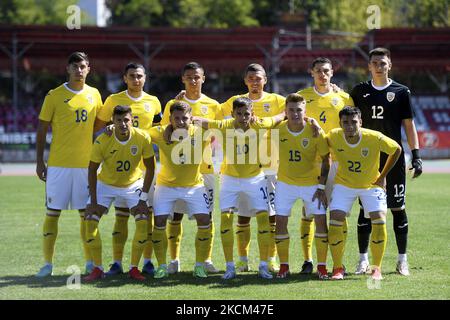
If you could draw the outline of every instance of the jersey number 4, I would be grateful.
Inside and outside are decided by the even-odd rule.
[[[383,114],[384,110],[383,106],[374,106],[376,105],[372,106],[372,111],[373,111],[372,115],[372,119],[384,119]]]
[[[323,122],[323,123],[327,123],[326,122],[325,110],[324,112],[323,110],[319,117],[319,120]]]

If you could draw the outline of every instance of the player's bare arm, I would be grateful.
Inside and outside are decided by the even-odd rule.
[[[208,129],[209,125],[209,119],[196,116],[193,116],[193,124],[201,127],[206,130]]]
[[[156,161],[154,156],[142,160],[146,168],[144,179],[141,196],[137,206],[132,210],[137,214],[143,214],[147,215],[148,213],[147,199],[151,184],[153,180],[155,169],[155,163]]]
[[[88,181],[89,187],[90,203],[87,205],[86,210],[86,217],[89,215],[95,215],[100,216],[103,214],[104,210],[102,206],[98,205],[97,200],[97,171],[100,165],[101,164],[91,161],[90,161],[88,169]]]
[[[40,180],[46,181],[47,175],[47,168],[44,159],[44,151],[46,143],[46,135],[50,126],[50,122],[41,120],[39,120],[37,131],[36,140],[36,157],[37,161],[36,166],[36,173]]]
[[[313,202],[316,198],[319,200],[318,209],[320,209],[321,203],[326,209],[328,205],[328,203],[325,191],[325,186],[327,181],[328,175],[331,165],[331,158],[329,153],[322,157],[321,172],[321,174],[319,180],[319,187],[314,194],[312,200]]]
[[[389,155],[383,168],[378,178],[374,183],[374,185],[377,185],[384,189],[385,189],[386,183],[386,177],[390,170],[392,169],[399,158],[401,154],[402,149],[399,145],[396,150],[393,154]]]
[[[404,119],[403,124],[407,138],[408,144],[412,153],[412,157],[411,168],[408,170],[414,170],[413,178],[419,177],[422,173],[422,161],[419,155],[419,142],[414,120],[412,119]]]
[[[317,138],[319,136],[320,132],[322,129],[317,121],[313,118],[307,117],[305,115],[304,120],[310,124],[311,124],[313,132],[313,137]]]

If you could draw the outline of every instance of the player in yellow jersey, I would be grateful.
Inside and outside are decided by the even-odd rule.
[[[95,267],[91,273],[83,279],[87,281],[93,281],[104,277],[102,262],[102,247],[100,233],[98,227],[101,216],[107,213],[110,206],[113,202],[122,202],[135,218],[136,226],[132,247],[129,277],[141,281],[145,280],[138,269],[139,261],[148,238],[147,231],[147,224],[149,211],[147,206],[148,194],[154,174],[155,165],[153,147],[148,133],[132,126],[133,118],[130,106],[119,106],[114,107],[113,114],[114,131],[112,135],[102,134],[95,140],[89,167],[89,191],[90,197],[86,212],[86,241],[92,255]],[[146,170],[144,179],[142,179],[141,161],[143,161]],[[101,164],[101,170],[96,174]]]
[[[350,211],[355,200],[359,197],[365,210],[366,217],[371,219],[373,227],[370,244],[373,259],[372,276],[373,280],[382,280],[381,265],[387,241],[386,220],[387,205],[385,188],[386,184],[385,178],[400,156],[402,149],[398,143],[377,131],[362,128],[361,111],[357,108],[346,106],[339,113],[341,128],[331,130],[326,137],[330,150],[334,153],[339,164],[336,175],[330,203],[329,243],[334,265],[332,278],[337,280],[345,278],[342,261],[344,252],[344,244],[343,223],[346,216]],[[381,151],[389,155],[381,173],[379,171],[379,164]]]
[[[154,209],[155,225],[153,235],[153,242],[155,253],[159,266],[154,275],[158,279],[169,276],[167,265],[167,240],[166,225],[168,217],[173,213],[175,203],[179,200],[185,201],[190,218],[196,218],[198,228],[195,241],[196,257],[196,262],[193,273],[195,277],[204,278],[208,276],[205,267],[205,261],[209,254],[212,243],[212,236],[209,211],[207,204],[207,196],[201,173],[201,165],[203,161],[203,154],[208,138],[203,139],[202,129],[192,125],[192,114],[191,108],[186,102],[176,101],[170,107],[170,122],[174,130],[172,134],[172,143],[165,143],[164,134],[167,126],[154,127],[149,131],[153,142],[159,146],[161,169],[157,176],[155,188],[155,196]]]
[[[244,75],[244,81],[248,89],[247,93],[234,96],[230,98],[222,104],[222,111],[225,118],[228,118],[232,116],[233,101],[237,98],[242,97],[247,97],[252,101],[254,114],[258,117],[269,117],[277,115],[285,111],[285,98],[279,94],[265,92],[264,87],[267,82],[266,72],[262,66],[255,63],[253,63],[247,66]],[[275,273],[278,269],[276,262],[276,248],[274,240],[275,228],[275,216],[274,203],[277,160],[273,163],[267,164],[263,168],[266,177],[267,185],[267,191],[271,229],[271,238],[269,258],[269,270]],[[249,220],[239,215],[237,225],[237,238],[239,258],[237,265],[238,271],[249,271],[248,259],[248,255],[250,240],[250,229]],[[248,201],[244,198],[240,202],[237,210],[245,214],[249,209]]]
[[[277,275],[278,278],[285,278],[289,273],[289,249],[290,239],[287,227],[292,208],[297,199],[302,199],[307,217],[313,216],[316,223],[315,237],[318,261],[318,275],[320,279],[328,279],[328,274],[326,268],[326,263],[328,246],[326,214],[327,200],[325,193],[325,186],[331,161],[328,146],[323,130],[318,137],[314,139],[312,126],[304,120],[306,103],[302,96],[294,93],[286,96],[286,114],[288,120],[281,123],[277,128],[279,132],[279,158],[280,164],[278,169],[275,199],[276,217],[276,232],[275,239],[280,260],[280,269]],[[320,171],[316,164],[316,160],[319,155],[322,160]],[[316,178],[320,175],[320,179]]]
[[[284,113],[270,118],[259,118],[255,116],[252,107],[252,101],[244,96],[233,100],[233,119],[229,119],[220,121],[201,118],[195,118],[206,129],[219,129],[221,133],[214,136],[220,137],[225,151],[221,172],[220,209],[221,207],[221,235],[226,264],[226,271],[222,279],[231,279],[235,277],[236,273],[233,254],[234,237],[233,230],[233,212],[238,206],[239,200],[244,196],[248,201],[250,209],[244,212],[239,210],[238,217],[248,223],[251,217],[256,216],[258,225],[258,240],[260,255],[259,276],[268,280],[273,277],[268,268],[268,259],[270,240],[270,231],[267,196],[267,185],[266,178],[262,170],[262,165],[272,161],[269,157],[261,152],[261,146],[265,140],[264,136],[268,129],[272,128],[284,119]]]
[[[79,210],[81,220],[80,229],[86,263],[86,272],[91,272],[93,265],[91,256],[85,242],[85,228],[84,217],[88,193],[88,168],[94,130],[94,124],[98,110],[101,108],[102,102],[99,91],[85,83],[88,74],[90,70],[89,60],[86,54],[82,52],[74,52],[69,57],[66,69],[70,79],[67,82],[52,90],[46,96],[40,113],[36,139],[36,154],[37,158],[36,173],[41,180],[46,182],[46,202],[47,212],[43,227],[43,248],[45,264],[36,275],[38,278],[52,275],[54,249],[58,231],[58,221],[62,210],[71,208]],[[47,166],[44,160],[44,152],[46,141],[46,134],[51,126],[52,132],[52,141]]]
[[[124,91],[113,94],[107,97],[103,107],[97,116],[98,120],[96,130],[99,130],[111,121],[114,107],[118,105],[126,106],[130,106],[132,110],[132,126],[147,131],[153,126],[157,124],[161,121],[161,104],[157,97],[150,95],[143,91],[146,79],[146,74],[144,66],[137,63],[131,62],[126,65],[123,76],[123,80],[128,88]],[[107,275],[123,274],[122,261],[124,248],[128,235],[128,221],[130,213],[124,202],[116,201],[114,202],[116,216],[113,231],[113,262]],[[144,261],[143,272],[152,275],[154,271],[154,267],[151,260],[152,252],[152,242],[148,241],[144,253]],[[150,239],[153,229],[153,218],[150,214],[148,226],[148,232]],[[149,204],[151,209],[152,205],[154,186],[152,186],[149,195]],[[142,164],[140,169],[146,169]]]
[[[327,58],[319,57],[312,62],[310,72],[314,82],[314,86],[297,91],[306,101],[306,115],[313,118],[318,121],[323,130],[327,133],[334,128],[339,128],[339,112],[345,106],[353,106],[353,100],[347,93],[341,90],[336,90],[336,86],[331,83],[331,79],[333,76],[332,62]],[[313,270],[312,245],[314,240],[314,222],[312,217],[306,217],[303,210],[300,229],[302,249],[303,249],[304,262],[301,268],[301,274],[311,274]],[[337,163],[332,155],[333,162],[330,168],[325,191],[329,202],[337,167]],[[347,224],[345,220],[344,227],[344,233],[347,234]],[[321,158],[318,158],[318,166],[320,167]]]
[[[222,119],[222,114],[220,104],[202,93],[202,85],[205,80],[204,70],[202,66],[196,62],[189,62],[183,67],[182,74],[182,83],[184,84],[185,90],[180,100],[186,103],[191,107],[193,116],[199,116],[214,120]],[[183,230],[181,220],[182,222],[183,214],[187,214],[187,208],[184,202],[178,201],[174,209],[173,219],[169,220],[168,229],[168,243],[171,259],[171,261],[168,266],[169,275],[179,272],[181,268],[180,263],[180,247]],[[211,217],[212,233],[214,237],[214,225],[212,213],[214,209],[214,197],[215,181],[214,168],[210,159],[209,163],[203,163],[201,167],[201,171],[208,197],[208,207]],[[173,98],[166,104],[161,124],[166,125],[170,124],[170,106],[178,100]],[[220,272],[213,265],[210,251],[205,262],[205,267],[208,273],[215,273]],[[212,155],[211,145],[207,144],[207,154]]]

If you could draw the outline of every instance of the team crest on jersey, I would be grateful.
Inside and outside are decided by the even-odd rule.
[[[202,105],[200,108],[200,109],[203,115],[204,113],[204,115],[208,114],[208,107],[206,105]]]
[[[134,156],[136,155],[138,151],[138,147],[136,145],[132,145],[130,149],[132,155]]]
[[[361,154],[363,157],[367,157],[369,153],[369,149],[367,148],[362,148],[361,150]]]
[[[387,97],[386,95],[388,102],[392,102],[393,101],[395,97],[395,93],[393,92],[387,92]]]
[[[90,104],[94,103],[93,102],[93,97],[89,95],[88,97],[87,95],[87,99]]]
[[[335,107],[339,104],[340,100],[340,99],[336,97],[331,100],[331,104]]]
[[[266,112],[270,112],[270,105],[271,104],[267,103],[263,105],[263,107]]]
[[[304,138],[302,141],[302,145],[304,148],[308,148],[307,147],[309,144],[309,139],[308,138]]]
[[[150,105],[148,103],[144,103],[144,108],[146,112],[150,112]]]

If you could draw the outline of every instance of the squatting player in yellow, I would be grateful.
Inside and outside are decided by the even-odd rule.
[[[314,81],[314,86],[296,92],[305,98],[306,102],[306,115],[313,118],[318,121],[323,130],[327,133],[331,130],[340,127],[339,122],[339,112],[345,106],[354,106],[353,101],[349,94],[340,90],[335,90],[331,81],[333,74],[332,62],[328,58],[318,57],[312,63],[310,71]],[[300,274],[311,274],[313,270],[312,245],[314,238],[314,223],[312,217],[306,217],[303,213],[300,226],[301,242],[303,251],[304,261]],[[337,165],[334,157],[332,154],[332,163],[329,172],[325,190],[326,195],[329,203]],[[345,219],[344,224],[344,234],[347,235],[347,222]],[[321,159],[318,157],[318,165],[320,168]]]
[[[254,115],[258,117],[271,117],[284,112],[285,106],[285,98],[279,94],[265,92],[264,87],[267,82],[267,78],[265,70],[260,64],[252,63],[246,67],[244,75],[244,82],[248,89],[248,93],[233,96],[221,105],[224,117],[228,118],[232,116],[233,108],[233,102],[236,98],[243,97],[249,98],[252,102]],[[277,162],[275,157],[273,163],[267,164],[262,167],[267,181],[267,193],[269,205],[270,233],[271,236],[269,254],[269,271],[274,272],[279,271],[276,262],[276,248],[274,239],[275,231],[275,216],[274,203]],[[249,248],[251,235],[249,219],[239,214],[238,218],[236,235],[237,239],[239,260],[237,264],[238,271],[249,271],[248,258]],[[249,205],[248,200],[244,197],[239,203],[237,210],[245,215],[249,209]],[[270,132],[267,138],[270,139]]]
[[[137,268],[145,245],[148,239],[147,230],[147,224],[149,211],[147,206],[148,194],[154,174],[155,164],[153,148],[150,137],[148,133],[132,126],[133,117],[129,106],[115,106],[113,113],[113,121],[114,127],[112,136],[103,133],[95,140],[89,166],[89,190],[90,198],[86,210],[86,242],[92,255],[95,267],[91,273],[83,279],[87,281],[93,281],[104,277],[102,262],[102,247],[100,234],[98,226],[101,215],[106,214],[112,202],[121,202],[127,207],[135,218],[136,227],[132,246],[129,276],[134,279],[141,281],[145,280]],[[144,179],[142,179],[141,161],[143,161],[146,170]],[[97,177],[97,171],[101,164],[101,169]]]
[[[126,106],[130,106],[132,110],[132,126],[147,131],[153,126],[159,124],[161,117],[161,104],[157,97],[150,95],[143,91],[146,80],[146,74],[144,66],[137,63],[131,62],[126,65],[124,72],[123,79],[127,87],[127,90],[108,96],[104,104],[97,117],[98,118],[96,130],[100,130],[111,121],[114,107],[118,105]],[[116,216],[112,234],[113,252],[113,262],[109,270],[105,275],[113,275],[123,273],[122,262],[124,247],[128,237],[128,221],[130,213],[128,208],[121,202],[116,201],[114,202]],[[153,250],[152,241],[147,241],[144,251],[144,265],[141,272],[148,274],[153,275],[154,271],[154,267],[151,258]],[[151,210],[148,222],[148,235],[151,240],[153,228],[153,218]],[[149,207],[152,208],[154,186],[152,185],[149,194]],[[145,168],[141,163],[141,170]]]
[[[279,132],[279,159],[280,163],[277,175],[277,181],[275,198],[276,218],[276,232],[275,239],[280,260],[280,269],[277,275],[278,278],[285,278],[289,272],[289,249],[290,239],[287,227],[292,208],[297,199],[302,199],[307,217],[313,216],[316,223],[315,239],[318,261],[318,275],[320,279],[328,279],[328,274],[326,268],[328,245],[326,216],[327,200],[325,193],[325,186],[330,165],[330,159],[328,146],[323,130],[317,138],[313,137],[314,132],[311,124],[304,120],[306,103],[301,95],[293,93],[286,97],[286,115],[288,120],[281,123],[277,128]],[[319,155],[322,160],[320,171],[315,161]]]
[[[36,275],[38,278],[52,275],[54,250],[58,231],[58,222],[61,211],[71,208],[79,210],[81,220],[80,225],[80,232],[83,242],[84,254],[86,262],[86,272],[89,273],[93,269],[92,258],[85,243],[85,231],[84,214],[88,197],[88,172],[89,158],[92,147],[94,123],[96,115],[102,104],[101,96],[98,90],[84,83],[90,70],[88,56],[82,52],[74,52],[69,57],[66,69],[69,76],[69,81],[50,91],[45,98],[39,117],[36,141],[36,154],[37,158],[36,173],[41,180],[46,182],[46,202],[47,212],[43,227],[43,248],[45,264]],[[47,167],[44,160],[44,152],[46,141],[46,135],[50,127],[52,128],[52,139]]]
[[[178,200],[185,201],[190,217],[196,219],[198,228],[195,241],[196,261],[193,273],[195,277],[203,278],[207,277],[205,265],[212,243],[212,236],[209,211],[207,204],[207,196],[200,169],[203,162],[203,155],[208,137],[203,137],[202,129],[192,125],[191,107],[186,102],[178,101],[170,105],[170,122],[174,130],[171,136],[173,143],[165,143],[164,134],[167,126],[154,127],[150,131],[152,142],[158,145],[160,153],[161,169],[157,176],[154,196],[156,200],[154,206],[155,225],[153,235],[153,242],[155,253],[159,266],[154,275],[156,279],[168,277],[167,260],[167,244],[166,223],[168,218],[173,212],[175,204]]]
[[[332,193],[330,206],[329,243],[334,265],[332,279],[344,279],[344,271],[342,261],[344,250],[344,243],[343,222],[346,216],[350,212],[353,202],[359,197],[365,210],[366,217],[371,219],[373,227],[370,242],[373,264],[372,278],[376,280],[382,280],[381,265],[387,241],[386,220],[387,207],[385,190],[386,176],[400,156],[401,148],[398,143],[377,131],[362,128],[361,111],[357,108],[346,106],[339,113],[341,128],[331,130],[327,136],[327,140],[330,150],[334,153],[339,164]],[[379,171],[379,160],[381,151],[389,155],[381,173]]]
[[[229,119],[220,121],[201,118],[195,118],[206,129],[218,129],[222,131],[215,136],[223,140],[221,144],[224,148],[224,160],[222,164],[221,175],[220,205],[221,211],[221,235],[226,264],[226,271],[222,279],[233,279],[236,275],[233,253],[234,238],[233,229],[233,210],[237,207],[241,197],[246,197],[249,203],[249,210],[243,212],[239,211],[239,217],[243,216],[248,223],[251,216],[256,216],[258,225],[258,240],[260,256],[259,276],[266,279],[273,278],[268,268],[268,259],[270,239],[270,228],[268,215],[267,188],[266,178],[261,168],[263,164],[267,164],[271,159],[266,154],[263,160],[261,153],[261,143],[265,140],[264,136],[268,129],[272,128],[284,119],[284,113],[270,118],[258,118],[254,115],[251,100],[245,97],[241,97],[233,100],[233,119]]]
[[[180,100],[186,103],[191,107],[193,116],[198,116],[214,120],[222,119],[222,114],[220,104],[215,100],[202,93],[202,85],[205,80],[204,70],[202,66],[196,62],[189,62],[183,68],[181,77],[185,90],[180,98]],[[182,223],[183,214],[187,214],[187,209],[184,202],[178,201],[174,208],[173,219],[169,220],[167,229],[168,235],[168,243],[171,259],[171,261],[168,266],[168,270],[169,274],[174,274],[180,271],[180,247],[183,230]],[[214,223],[212,213],[214,209],[214,197],[215,181],[214,168],[212,164],[212,150],[209,142],[206,148],[206,155],[209,160],[201,164],[201,170],[208,198],[208,207],[211,217],[211,226],[213,237],[215,232]],[[166,125],[170,124],[170,106],[178,100],[173,98],[166,104],[161,124]],[[212,246],[205,263],[205,268],[208,273],[218,273],[219,271],[214,266],[212,262]]]

